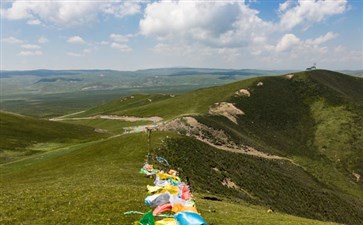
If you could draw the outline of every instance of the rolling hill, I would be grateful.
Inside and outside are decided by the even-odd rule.
[[[123,215],[127,211],[145,211],[149,209],[143,204],[146,193],[145,186],[150,183],[150,179],[144,177],[138,173],[146,152],[146,133],[124,135],[92,143],[92,145],[84,145],[38,155],[28,159],[1,166],[1,201],[4,203],[0,205],[1,215],[1,224],[27,223],[32,224],[130,224],[134,221],[139,219],[141,215]],[[292,216],[278,212],[270,214],[265,207],[255,206],[243,202],[237,203],[224,198],[217,202],[203,199],[204,195],[211,196],[207,193],[196,192],[195,196],[199,209],[209,224],[260,224],[274,225],[283,224],[306,224],[327,225],[336,223],[328,223]],[[153,148],[159,148],[167,137],[176,137],[174,133],[158,132],[153,134]]]
[[[38,119],[11,113],[4,112],[0,112],[0,123],[1,131],[0,135],[1,139],[0,146],[1,162],[6,162],[25,155],[31,155],[36,153],[40,153],[47,149],[51,146],[55,148],[66,145],[75,144],[82,142],[87,142],[96,139],[106,137],[106,135],[95,132],[94,128],[78,125],[68,124]]]
[[[210,224],[321,224],[316,220],[350,224],[363,224],[363,184],[361,179],[363,154],[363,79],[325,70],[316,70],[271,77],[258,77],[221,86],[200,89],[182,95],[142,94],[118,99],[75,115],[66,117],[70,122],[86,124],[75,118],[103,115],[149,117],[158,116],[165,120],[154,124],[159,131],[152,135],[153,152],[167,159],[180,173],[181,177],[190,177],[200,211]],[[129,224],[138,217],[132,216],[123,216],[121,212],[139,209],[145,211],[143,203],[145,185],[150,182],[136,174],[146,153],[146,134],[136,133],[113,136],[103,139],[97,138],[75,145],[10,163],[1,166],[2,189],[2,201],[7,203],[2,210],[2,221],[9,224],[36,218],[38,224],[60,223]],[[92,127],[116,129],[115,124],[91,122]],[[266,208],[272,208],[276,213],[266,214]],[[205,196],[211,196],[222,201],[207,200]],[[81,136],[88,132],[79,130]],[[54,196],[50,202],[48,196]]]
[[[182,95],[153,102],[147,102],[136,107],[125,108],[122,102],[118,106],[112,105],[113,109],[109,113],[119,115],[148,116],[161,116],[171,124],[180,117],[192,116],[205,127],[197,131],[189,128],[194,126],[187,123],[182,126],[179,124],[165,128],[202,139],[212,144],[223,145],[232,143],[236,146],[248,146],[266,154],[275,155],[289,159],[293,162],[290,169],[298,173],[307,172],[310,177],[308,183],[314,183],[314,187],[295,193],[302,184],[296,184],[294,191],[287,195],[306,200],[301,202],[294,198],[278,203],[281,198],[278,194],[268,202],[265,197],[258,195],[259,190],[253,189],[247,191],[252,195],[257,195],[258,199],[262,200],[261,204],[270,205],[283,211],[297,215],[318,219],[327,219],[344,223],[358,224],[363,218],[356,215],[362,215],[362,211],[358,208],[352,209],[354,204],[362,206],[363,193],[362,182],[359,177],[363,172],[362,164],[363,122],[362,106],[363,102],[363,79],[325,70],[317,70],[275,77],[260,77],[233,83],[222,86],[201,89]],[[227,102],[243,112],[243,115],[234,115],[235,121],[224,112],[211,114],[210,109],[216,103]],[[293,186],[292,182],[308,179],[299,177],[290,176],[294,181],[281,181],[272,192],[276,193],[282,189],[282,183],[288,183]],[[224,137],[230,141],[221,140],[207,129],[222,131]],[[201,157],[197,157],[195,161],[191,159],[183,163],[185,167],[194,167]],[[344,204],[356,217],[349,215],[348,211],[341,214],[342,210],[335,210]],[[236,175],[243,171],[230,168],[224,172]],[[242,191],[234,193],[233,197],[248,199]],[[97,107],[83,114],[87,115],[95,111],[101,112],[101,108]],[[317,205],[316,199],[320,202],[327,201],[317,209],[310,206]],[[226,192],[226,188],[216,187],[215,193]],[[225,177],[214,173],[216,179],[221,183]],[[188,175],[192,177],[198,177],[195,170],[191,170]],[[308,196],[309,189],[315,191],[318,196]],[[270,177],[269,184],[282,176]],[[215,164],[208,161],[213,161],[213,157],[206,159],[206,164]],[[238,180],[251,179],[247,177],[239,175]],[[207,185],[208,180],[201,180],[200,185]],[[246,90],[248,94],[236,93],[240,90]],[[167,150],[169,158],[173,158],[173,153]],[[193,149],[196,143],[190,144],[189,149]],[[176,160],[175,162],[180,168],[184,167]],[[277,172],[285,175],[286,170]],[[285,206],[293,207],[294,210],[285,208]],[[181,155],[175,155],[176,159],[180,159]],[[254,178],[262,175],[253,174]],[[298,211],[300,205],[305,205]],[[323,205],[330,204],[328,208]],[[232,165],[239,164],[235,161]],[[210,165],[209,170],[214,168]],[[205,177],[214,177],[210,175]]]

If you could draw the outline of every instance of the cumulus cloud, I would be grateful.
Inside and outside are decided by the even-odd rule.
[[[25,42],[12,36],[9,37],[5,38],[4,38],[0,40],[4,43],[13,44],[21,44]]]
[[[315,39],[310,39],[306,40],[306,43],[309,45],[320,45],[337,37],[338,35],[337,33],[330,32],[326,33],[326,34],[319,37]]]
[[[282,38],[278,43],[276,47],[276,51],[280,52],[289,50],[293,47],[299,44],[300,43],[300,39],[298,38],[293,34],[285,34]]]
[[[24,44],[20,46],[23,48],[28,49],[40,49],[40,46],[38,45],[28,44]]]
[[[277,46],[269,45],[265,46],[265,50],[269,51],[282,52],[293,52],[297,54],[298,56],[298,52],[314,51],[325,52],[327,51],[327,47],[321,45],[337,37],[339,35],[333,32],[329,32],[325,34],[318,37],[314,39],[310,39],[302,40],[293,34],[291,33],[286,34],[280,39],[276,45]]]
[[[82,52],[85,54],[88,54],[92,52],[92,49],[88,48],[85,49],[84,48]]]
[[[69,56],[74,57],[81,57],[86,55],[92,53],[93,50],[90,48],[86,48],[81,51],[79,52],[69,52],[65,53]]]
[[[49,41],[46,37],[42,36],[43,37],[39,37],[38,42],[40,44],[44,44],[49,42]]]
[[[71,36],[73,37],[69,37],[67,41],[68,43],[75,44],[84,44],[86,43],[83,38],[82,38],[79,36]]]
[[[93,21],[97,18],[97,13],[100,3],[91,1],[34,1],[36,0],[25,1],[15,0],[9,8],[2,10],[3,15],[6,19],[13,20],[20,20],[24,19],[29,20],[35,20],[47,22],[62,26],[71,26],[83,24]]]
[[[279,4],[279,12],[283,12],[287,10],[288,8],[292,6],[293,2],[293,0],[287,0],[284,2]]]
[[[117,17],[121,17],[121,18],[126,16],[131,15],[137,14],[141,12],[141,5],[142,1],[121,1],[117,0],[119,1],[114,1],[111,3],[103,5],[103,12],[108,13],[106,14],[111,14]]]
[[[144,17],[140,22],[140,33],[146,36],[153,36],[161,40],[178,40],[199,42],[209,46],[224,47],[240,46],[251,40],[255,36],[261,36],[270,29],[270,23],[264,21],[258,17],[258,12],[248,7],[241,1],[161,1],[148,4],[144,13]]]
[[[37,25],[43,22],[54,24],[58,26],[66,27],[77,26],[93,22],[98,19],[98,14],[111,14],[118,17],[122,17],[140,12],[140,6],[141,2],[133,1],[113,1],[109,0],[99,1],[89,1],[79,0],[69,1],[65,0],[57,1],[45,1],[29,0],[25,1],[21,0],[16,0],[7,8],[1,8],[1,17],[10,20],[27,20],[29,25]]]
[[[110,36],[111,39],[116,42],[126,42],[130,39],[128,37],[120,34],[116,34],[112,33]]]
[[[348,7],[347,0],[336,0],[332,1],[324,0],[308,0],[310,1],[302,0],[298,0],[297,5],[289,10],[286,10],[288,3],[284,2],[287,5],[279,6],[286,11],[281,15],[280,22],[280,28],[284,30],[289,30],[297,26],[302,24],[308,26],[314,23],[322,21],[330,16],[340,14],[346,11]]]
[[[122,52],[129,52],[133,50],[127,45],[113,42],[111,45],[111,48],[117,49],[121,51]]]
[[[32,25],[40,25],[41,23],[41,21],[37,19],[31,19],[33,20],[29,20],[28,19],[27,24]]]
[[[79,57],[83,55],[80,53],[71,52],[67,52],[67,55],[70,56],[75,57]]]
[[[35,50],[37,51],[22,51],[17,55],[22,56],[39,56],[43,54],[43,52],[39,50]]]

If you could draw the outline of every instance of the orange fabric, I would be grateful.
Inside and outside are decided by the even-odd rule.
[[[187,211],[191,212],[195,212],[198,213],[198,212],[195,207],[191,207],[185,206],[181,204],[174,204],[172,208],[172,211],[176,213],[181,212]]]

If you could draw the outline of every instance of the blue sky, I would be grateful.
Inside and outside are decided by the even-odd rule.
[[[51,69],[106,69],[129,70],[166,67],[254,68],[259,69],[303,69],[317,62],[318,68],[335,69],[363,69],[363,0],[273,0],[195,1],[191,0],[177,1],[65,1],[15,1],[1,1],[1,69],[6,70]]]

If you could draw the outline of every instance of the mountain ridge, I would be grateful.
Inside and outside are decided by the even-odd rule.
[[[73,116],[62,117],[71,123],[73,119],[99,115],[132,116],[143,117],[158,116],[165,119],[152,125],[156,129],[163,127],[165,131],[154,132],[152,136],[152,152],[165,158],[180,172],[180,176],[189,176],[197,196],[212,195],[234,204],[242,203],[257,205],[297,216],[324,221],[331,221],[347,224],[359,224],[363,222],[363,182],[353,174],[362,175],[363,169],[360,163],[362,159],[363,128],[362,111],[363,79],[323,70],[314,70],[269,77],[258,77],[221,86],[200,89],[182,95],[148,94],[123,97]],[[133,167],[141,163],[146,147],[146,134],[139,133],[112,136],[94,147],[88,146],[82,150],[72,151],[77,160],[70,165],[75,168],[78,163],[104,171],[106,165],[101,166],[97,161],[108,162],[111,175],[107,176],[107,180],[117,175],[118,168],[115,163],[123,158],[115,153],[121,150],[133,163]],[[268,156],[277,156],[283,159],[266,158],[241,153],[237,151],[252,151],[252,148]],[[122,147],[131,140],[135,141],[137,152]],[[52,168],[51,173],[62,174],[63,168],[58,160],[58,166]],[[236,147],[236,152],[221,150],[217,146],[227,146]],[[212,214],[206,217],[221,224],[216,213],[215,221]],[[127,161],[122,161],[123,171],[127,169]],[[192,118],[198,123],[189,123],[187,118]],[[34,164],[33,172],[41,165]],[[50,165],[53,161],[44,161],[45,165]],[[36,179],[41,179],[40,175],[32,175]],[[212,202],[207,202],[202,203],[213,206]],[[21,174],[26,178],[26,169]],[[147,183],[138,179],[134,182]],[[208,146],[203,140],[213,144]],[[65,154],[59,157],[70,157]],[[133,153],[139,156],[133,158]],[[10,165],[7,170],[13,170]],[[72,172],[76,177],[78,172]],[[131,177],[125,174],[121,177]]]

